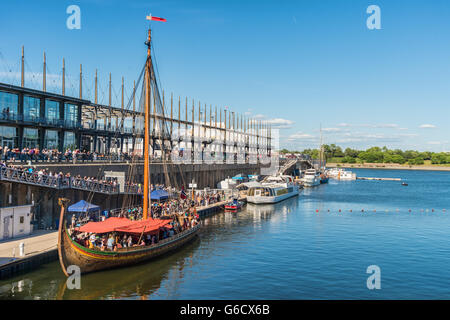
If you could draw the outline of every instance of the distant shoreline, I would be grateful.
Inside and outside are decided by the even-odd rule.
[[[385,169],[390,170],[388,169],[405,170],[414,170],[437,171],[450,171],[450,166],[445,167],[445,166],[421,165],[409,165],[387,164],[372,163],[360,164],[353,164],[331,163],[327,163],[325,167],[336,167],[352,169]]]

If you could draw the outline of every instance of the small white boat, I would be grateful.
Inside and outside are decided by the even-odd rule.
[[[356,180],[356,173],[354,173],[351,171],[347,171],[343,169],[332,168],[327,171],[328,176],[331,178],[339,180]]]
[[[320,173],[318,172],[314,169],[307,169],[305,172],[304,176],[302,179],[303,183],[305,187],[312,187],[320,185],[321,177],[320,178]]]
[[[326,171],[327,175],[331,178],[336,179],[340,171],[342,171],[342,169],[335,168],[331,168],[327,170]]]
[[[247,202],[257,204],[265,204],[276,203],[294,196],[298,196],[300,188],[293,180],[293,177],[289,176],[281,175],[279,176],[270,176],[264,179],[259,186],[253,186],[248,189],[247,196]]]
[[[354,173],[350,171],[344,171],[339,174],[337,179],[340,180],[356,180],[356,173]]]

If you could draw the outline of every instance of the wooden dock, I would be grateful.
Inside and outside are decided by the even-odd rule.
[[[401,181],[401,178],[384,178],[368,177],[357,177],[358,180],[372,180],[389,181]]]
[[[224,205],[232,200],[230,197],[230,199],[226,200],[216,203],[206,206],[201,207],[197,207],[197,212],[199,215],[200,219],[202,219],[216,213],[224,210]],[[246,202],[246,198],[245,196],[243,197],[239,197],[238,201],[242,201]]]

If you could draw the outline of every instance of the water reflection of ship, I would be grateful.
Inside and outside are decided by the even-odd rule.
[[[82,290],[65,290],[64,295],[60,298],[67,299],[107,299],[130,298],[150,299],[161,287],[164,280],[169,281],[165,287],[169,296],[173,292],[177,292],[177,287],[183,277],[183,272],[186,265],[192,258],[199,241],[195,241],[185,246],[183,250],[178,251],[169,256],[155,260],[152,262],[129,267],[125,269],[117,269],[95,274],[89,274],[83,276]]]
[[[158,258],[152,262],[139,264],[125,269],[115,269],[97,273],[82,275],[80,290],[67,288],[67,278],[57,271],[60,267],[56,262],[45,271],[48,275],[38,274],[29,274],[26,279],[17,280],[0,285],[0,299],[60,299],[69,300],[74,299],[78,300],[130,298],[140,299],[162,298],[157,293],[165,280],[164,288],[170,298],[178,290],[178,286],[183,278],[185,267],[191,267],[194,253],[200,242],[196,240],[186,245],[183,249],[175,252],[169,256]]]

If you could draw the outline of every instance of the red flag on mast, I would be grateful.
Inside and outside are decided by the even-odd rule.
[[[180,196],[182,199],[186,199],[187,197],[187,196],[185,192],[184,187],[183,185],[181,191]]]
[[[155,17],[154,18],[151,14],[145,18],[148,20],[150,20],[157,21],[166,22],[167,20],[165,18]]]

